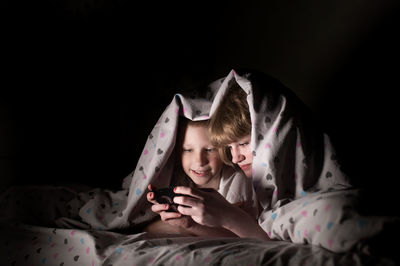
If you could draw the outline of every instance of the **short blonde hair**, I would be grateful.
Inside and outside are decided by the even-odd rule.
[[[233,166],[231,153],[227,147],[228,144],[236,141],[241,138],[245,137],[251,133],[251,121],[249,107],[247,101],[247,94],[237,83],[231,87],[223,99],[211,118],[209,127],[210,133],[210,138],[213,145],[217,147],[223,162],[229,165]]]

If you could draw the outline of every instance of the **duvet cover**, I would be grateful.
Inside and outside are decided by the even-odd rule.
[[[392,265],[396,263],[387,238],[380,237],[387,233],[395,238],[399,230],[388,233],[386,228],[398,228],[400,218],[391,216],[375,216],[360,212],[360,191],[351,185],[351,180],[341,169],[333,146],[328,135],[321,131],[304,105],[292,92],[276,79],[262,73],[232,70],[227,76],[211,83],[208,87],[189,94],[176,94],[148,136],[141,155],[134,170],[123,180],[120,190],[114,191],[98,188],[76,190],[67,186],[13,187],[1,195],[0,209],[1,257],[2,265],[206,265]],[[147,186],[151,183],[158,187],[166,187],[172,183],[175,162],[174,149],[180,115],[192,120],[209,119],[232,86],[239,86],[246,92],[252,121],[253,185],[262,210],[258,218],[259,224],[272,240],[265,241],[243,238],[225,238],[166,235],[152,235],[141,231],[144,225],[156,218],[146,198]],[[381,247],[377,253],[373,248],[377,246]]]

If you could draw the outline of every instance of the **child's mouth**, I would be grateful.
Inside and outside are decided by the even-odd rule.
[[[240,165],[240,169],[241,167],[243,171],[245,171],[251,168],[252,165],[250,164],[246,164],[244,165]]]
[[[210,170],[206,170],[198,171],[192,169],[191,172],[195,175],[201,177],[208,176],[210,172]]]

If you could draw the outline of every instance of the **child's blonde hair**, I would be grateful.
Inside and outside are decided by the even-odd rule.
[[[222,161],[226,164],[233,166],[231,154],[227,146],[228,144],[236,141],[241,138],[245,137],[251,133],[251,121],[248,103],[247,102],[247,95],[243,89],[237,84],[234,84],[229,90],[211,118],[209,127],[211,143],[218,148]]]

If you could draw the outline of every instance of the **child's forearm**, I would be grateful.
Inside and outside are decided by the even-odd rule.
[[[222,228],[214,228],[201,225],[196,223],[187,228],[176,226],[171,225],[158,219],[152,222],[145,227],[144,231],[155,235],[174,234],[186,235],[191,236],[203,236],[226,237],[237,237],[237,235],[226,229]]]
[[[236,234],[237,236],[245,238],[254,238],[264,240],[270,240],[267,234],[259,225],[256,219],[252,217],[244,211],[238,208],[233,208],[229,214],[223,222],[223,227],[232,232]]]
[[[219,228],[210,227],[202,225],[196,223],[189,228],[188,229],[191,233],[197,236],[204,236],[223,237],[238,237],[237,235],[230,231],[224,228],[218,227]]]
[[[188,230],[184,228],[177,226],[173,226],[159,219],[158,219],[148,224],[144,229],[144,231],[153,234],[173,234],[190,235],[194,235],[194,233],[192,233]]]

